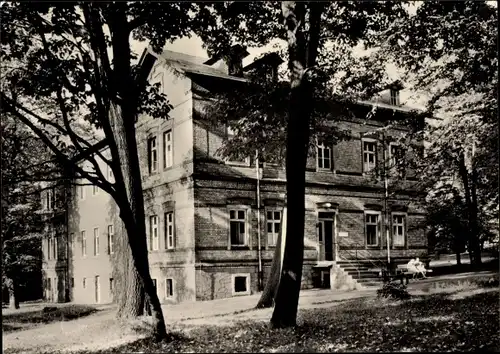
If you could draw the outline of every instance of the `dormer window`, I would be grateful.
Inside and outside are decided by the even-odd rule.
[[[391,105],[399,106],[400,104],[400,93],[398,89],[390,89],[390,101]]]

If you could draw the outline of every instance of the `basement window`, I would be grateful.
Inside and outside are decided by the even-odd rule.
[[[250,294],[249,284],[250,276],[249,274],[234,274],[232,277],[232,285],[233,295],[246,295]]]
[[[171,278],[167,278],[165,281],[165,297],[168,298],[172,298],[174,295],[174,290],[173,279]]]

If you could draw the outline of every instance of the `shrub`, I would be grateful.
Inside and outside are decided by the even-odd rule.
[[[406,285],[394,282],[388,282],[383,285],[383,287],[377,290],[377,296],[379,297],[390,298],[394,299],[401,300],[409,299],[411,295],[408,293]]]

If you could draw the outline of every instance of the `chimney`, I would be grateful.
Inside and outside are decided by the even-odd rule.
[[[246,72],[254,72],[258,75],[262,75],[266,77],[273,82],[277,81],[278,75],[278,67],[283,61],[278,53],[272,52],[274,53],[268,53],[261,57],[262,58],[257,59],[243,69]]]
[[[235,45],[230,48],[226,54],[221,55],[217,55],[204,62],[205,65],[213,66],[223,60],[227,69],[227,74],[232,76],[243,77],[243,66],[242,61],[245,57],[249,55],[245,47],[240,45]]]

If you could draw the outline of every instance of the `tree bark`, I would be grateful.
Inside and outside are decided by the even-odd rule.
[[[14,309],[19,309],[18,291],[18,287],[17,282],[14,277],[10,278],[7,278],[7,285],[9,296],[9,308]]]
[[[119,215],[125,227],[132,263],[129,267],[133,267],[137,273],[141,286],[144,290],[146,299],[150,305],[153,319],[153,335],[156,340],[167,339],[166,328],[160,302],[150,275],[147,248],[143,190],[136,134],[135,123],[138,109],[139,89],[132,72],[131,63],[130,36],[125,3],[117,3],[108,11],[102,13],[97,5],[93,4],[85,5],[84,12],[86,19],[89,23],[94,53],[97,58],[96,62],[98,66],[95,74],[100,75],[100,83],[106,95],[103,104],[106,108],[108,116],[103,119],[103,128],[106,134],[112,158],[116,192],[114,197],[119,209]],[[107,52],[107,46],[102,29],[101,15],[107,16],[110,33],[113,56],[112,71]],[[132,282],[126,286],[136,297],[137,289]],[[132,270],[128,275],[134,274]]]
[[[116,246],[112,258],[114,286],[113,293],[114,302],[118,305],[117,317],[121,319],[126,319],[140,316],[144,314],[144,301],[145,297],[144,290],[141,284],[140,277],[133,263],[132,254],[127,238],[126,231],[122,224],[118,232],[115,232],[116,241]]]
[[[288,212],[286,238],[280,281],[277,292],[275,305],[271,320],[271,324],[274,328],[295,326],[301,285],[304,250],[305,209],[305,173],[310,131],[310,118],[312,111],[312,86],[308,79],[307,70],[312,70],[315,64],[319,42],[319,27],[323,3],[308,3],[309,11],[308,21],[306,25],[306,3],[302,2],[284,1],[281,6],[287,32],[289,57],[290,81],[291,93],[287,129],[286,157],[287,203]]]
[[[267,281],[264,289],[260,299],[255,308],[268,308],[273,306],[276,298],[278,286],[280,281],[280,277],[282,264],[282,252],[283,247],[282,247],[284,239],[287,240],[282,236],[285,235],[286,237],[286,207],[282,214],[282,226],[279,233],[270,271],[269,277]]]

